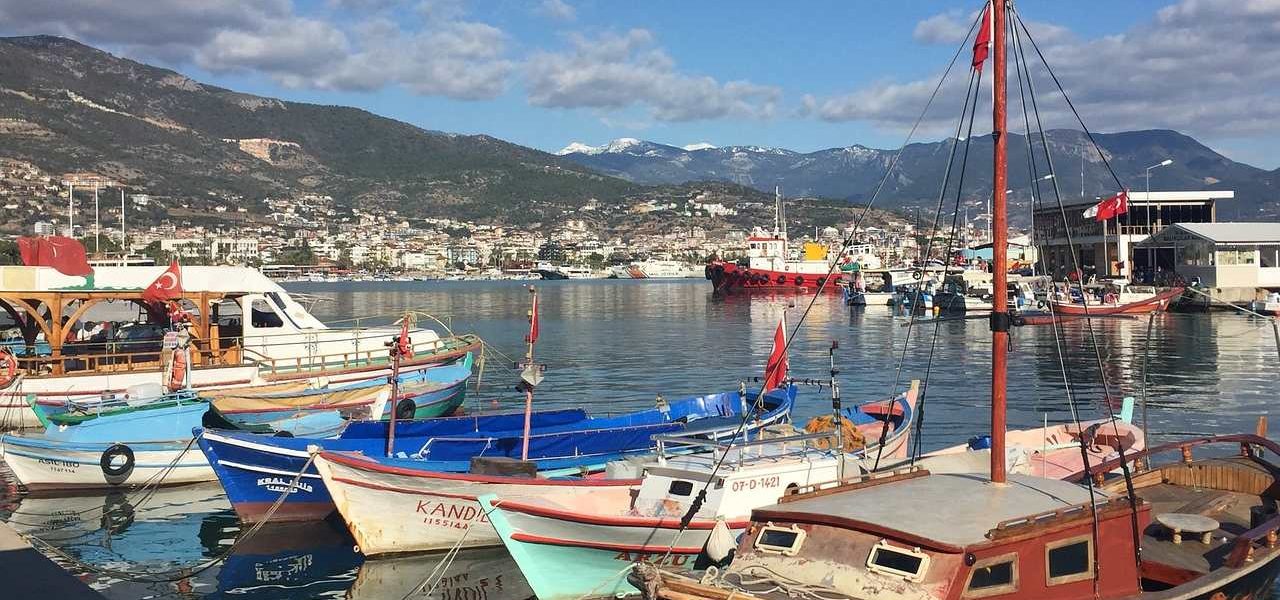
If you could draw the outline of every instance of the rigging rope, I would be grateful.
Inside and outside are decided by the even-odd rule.
[[[859,228],[872,209],[883,188],[894,171],[902,154],[914,136],[954,65],[966,46],[962,43],[954,55],[908,134],[907,139],[894,155],[868,202],[843,241],[839,255],[843,255],[846,250],[853,245]],[[788,352],[797,334],[816,302],[831,282],[832,275],[838,267],[838,262],[832,262],[826,276],[822,278],[818,288],[804,310],[799,320],[786,338],[782,353]],[[689,510],[681,519],[681,527],[677,534],[676,539],[682,534],[705,499],[709,487],[729,454],[724,451],[715,463],[710,476],[699,491]],[[737,427],[729,438],[729,445],[737,440],[754,412],[762,405],[766,390],[762,387],[750,411],[745,411]],[[768,380],[781,363],[777,362],[771,368],[767,367],[764,380]],[[666,550],[663,559],[669,557],[674,547],[674,541]],[[888,400],[892,402],[896,396],[896,385]],[[970,33],[977,27],[977,19],[970,28]]]
[[[1103,403],[1117,440],[1116,449],[1118,453],[1130,510],[1130,523],[1135,567],[1141,568],[1141,544],[1136,493],[1119,430],[1119,426],[1110,400],[1111,395],[1100,346],[1088,308],[1087,296],[1084,292],[1083,277],[1079,277],[1081,294],[1084,301],[1085,322],[1104,390]],[[1046,158],[1052,174],[1052,160],[1038,108],[1034,86],[1022,39],[1024,35],[1036,51],[1044,67],[1053,79],[1059,90],[1114,178],[1114,172],[1078,113],[1065,90],[1035,42],[1019,13],[1010,5],[1009,11],[1017,27],[1009,27],[1016,52],[1015,61],[1021,60],[1027,74],[1027,82]],[[1091,502],[1092,532],[1094,546],[1099,547],[1100,535],[1097,508],[1094,502],[1094,486],[1091,477],[1087,448],[1087,434],[1081,427],[1074,399],[1069,397],[1073,418],[1080,433],[1079,441],[1085,476]],[[1054,187],[1059,209],[1067,236],[1074,269],[1077,274],[1081,273],[1070,235],[1065,209],[1062,204],[1055,176]],[[1100,562],[1096,552],[1093,557],[1094,567],[1093,583],[1095,596],[1099,593]],[[1052,328],[1057,339],[1059,323],[1053,312],[1053,302],[1049,302]],[[1059,347],[1059,360],[1064,380],[1069,380],[1062,351]]]

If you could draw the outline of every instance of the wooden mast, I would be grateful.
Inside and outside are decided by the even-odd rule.
[[[1006,13],[1005,0],[992,0],[993,88],[993,118],[994,164],[992,200],[993,224],[993,307],[991,316],[992,342],[992,384],[991,479],[994,484],[1006,482],[1005,454],[1007,361],[1010,321],[1007,303],[1008,241],[1006,196],[1007,184],[1007,88]]]

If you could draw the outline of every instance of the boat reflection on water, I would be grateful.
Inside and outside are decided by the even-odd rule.
[[[329,521],[306,522],[266,524],[251,537],[236,545],[219,569],[216,577],[218,592],[205,598],[292,599],[331,597],[343,597],[343,592],[350,588],[364,557],[355,551],[353,541],[341,527]],[[215,540],[223,549],[235,542],[234,535]]]
[[[502,547],[466,549],[458,552],[433,589],[429,581],[423,586],[425,578],[435,570],[442,560],[447,560],[447,553],[435,553],[369,560],[362,565],[347,598],[354,600],[374,600],[406,597],[441,600],[530,600],[534,595],[516,564]]]

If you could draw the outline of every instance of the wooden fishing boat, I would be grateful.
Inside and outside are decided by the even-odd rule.
[[[1010,456],[1009,470],[1051,479],[1063,479],[1084,471],[1086,456],[1089,465],[1096,465],[1120,457],[1145,450],[1145,433],[1129,421],[1132,410],[1131,398],[1120,416],[1084,422],[1078,425],[1071,423],[1048,425],[1044,427],[1006,432],[1005,437]],[[927,453],[924,458],[951,455],[989,449],[990,437],[983,436],[966,443]],[[1082,439],[1085,452],[1081,453]]]
[[[736,392],[726,392],[666,402],[659,407],[611,417],[593,417],[581,409],[531,412],[528,457],[541,469],[602,469],[605,463],[628,455],[652,452],[652,435],[691,432],[714,438],[728,436],[740,423],[740,406],[747,402]],[[208,457],[242,521],[256,521],[309,460],[309,446],[336,452],[357,452],[369,457],[386,457],[389,425],[382,422],[352,422],[336,439],[264,438],[235,432],[204,431],[196,441]],[[414,421],[397,424],[392,457],[376,459],[406,471],[437,472],[467,472],[473,456],[520,458],[525,437],[523,412]],[[313,466],[275,514],[277,520],[322,519],[335,509],[328,489]],[[794,386],[765,394],[765,408],[751,425],[752,431],[787,419],[796,399]]]
[[[1137,473],[1132,479],[1136,501],[1130,505],[1123,478],[1112,478],[1093,492],[1069,482],[1015,475],[1007,486],[993,486],[983,478],[910,470],[799,490],[776,505],[758,509],[728,571],[702,582],[670,571],[640,567],[635,578],[650,597],[671,600],[784,599],[788,589],[804,589],[828,598],[1054,598],[1153,599],[1266,597],[1276,576],[1280,519],[1276,512],[1279,466],[1261,458],[1261,450],[1280,454],[1280,446],[1258,435],[1232,435],[1178,442],[1125,456],[1137,470],[1152,455],[1181,451],[1182,459]],[[1194,459],[1194,447],[1223,443],[1242,449],[1237,456]],[[1097,465],[1091,472],[1103,473],[1120,466],[1120,459]],[[957,500],[941,504],[933,502],[941,496]]]
[[[298,381],[324,377],[333,385],[388,376],[391,371],[385,344],[398,335],[400,327],[330,327],[316,318],[291,294],[254,269],[219,266],[182,268],[182,303],[191,317],[189,384],[198,390]],[[70,401],[85,401],[123,393],[132,386],[163,384],[167,366],[161,349],[163,328],[147,321],[127,324],[153,328],[154,335],[136,339],[76,340],[71,328],[77,322],[90,319],[110,301],[135,304],[145,320],[154,320],[155,307],[142,298],[143,290],[163,272],[165,267],[96,267],[91,278],[64,275],[49,267],[0,266],[0,308],[16,323],[27,345],[34,347],[42,335],[50,347],[48,354],[19,352],[20,375],[0,397],[1,428],[40,427],[25,398],[33,395],[48,414],[68,410]],[[441,335],[425,327],[411,330],[412,352],[401,365],[406,369],[452,361],[480,348],[480,339],[472,335]],[[125,331],[125,323],[113,323],[112,331]]]
[[[1052,310],[1058,314],[1066,316],[1098,316],[1128,314],[1145,314],[1159,310],[1166,310],[1172,302],[1182,295],[1184,288],[1176,287],[1158,293],[1151,297],[1122,304],[1116,303],[1095,303],[1083,304],[1052,301]]]
[[[103,416],[71,426],[51,424],[42,432],[0,434],[0,455],[22,485],[31,491],[48,491],[132,487],[151,482],[160,485],[176,485],[215,480],[214,474],[192,439],[192,429],[200,427],[209,408],[206,402],[186,396],[186,400],[179,399],[148,409]],[[264,424],[260,429],[267,432],[279,430],[302,435],[332,435],[340,425],[340,419],[330,415],[312,415],[307,417]],[[263,437],[246,432],[250,437]]]
[[[221,392],[210,400],[212,407],[224,418],[233,423],[249,425],[279,420],[310,412],[337,411],[347,418],[360,420],[389,418],[390,411],[395,410],[399,419],[429,418],[453,413],[465,400],[465,386],[472,373],[473,355],[469,352],[465,357],[450,364],[409,371],[398,376],[397,398],[391,398],[391,385],[382,379],[378,379],[298,392],[259,393],[256,388],[246,388],[241,395],[231,390]]]
[[[1279,465],[1263,458],[1262,452],[1280,453],[1280,446],[1260,435],[1229,435],[1168,444],[1094,465],[1085,462],[1083,472],[1066,480],[1006,473],[1005,403],[1010,317],[1004,296],[996,296],[992,316],[992,426],[989,476],[935,473],[916,467],[801,488],[774,505],[757,509],[729,567],[696,580],[652,564],[635,563],[633,582],[649,599],[696,600],[811,598],[1006,599],[1215,599],[1268,596],[1280,565]],[[1008,31],[1010,3],[994,0],[982,14],[974,46],[973,68],[980,71],[991,42],[994,67],[993,273],[997,289],[1004,288],[1007,268],[1007,215],[1006,40],[1031,34],[1018,16],[1020,30]],[[1240,448],[1237,456],[1195,459],[1195,447],[1225,443]],[[1147,458],[1178,451],[1178,460],[1147,469]],[[976,97],[982,87],[971,81],[970,92]],[[1107,474],[1118,467],[1122,473],[1108,480]]]
[[[867,404],[875,410],[850,409],[846,412],[862,414],[857,421],[868,424],[864,438],[872,441],[888,421],[884,454],[875,441],[852,453],[832,449],[820,450],[807,446],[806,441],[829,433],[717,445],[712,453],[666,457],[661,451],[656,462],[643,467],[644,477],[636,496],[609,503],[586,497],[522,497],[495,489],[479,499],[481,507],[539,599],[552,600],[612,596],[636,592],[625,579],[625,569],[630,562],[651,559],[671,569],[690,569],[710,538],[718,534],[731,540],[747,529],[751,509],[774,503],[785,491],[839,478],[845,469],[855,469],[856,460],[881,454],[888,460],[904,454],[915,410],[915,387],[894,400],[892,409],[886,410],[884,401]],[[575,565],[569,573],[555,567],[566,564]],[[676,438],[680,443],[696,445],[694,441]]]

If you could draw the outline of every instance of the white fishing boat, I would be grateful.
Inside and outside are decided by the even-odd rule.
[[[165,272],[165,267],[97,267],[89,277],[69,276],[48,267],[0,266],[0,307],[15,319],[24,338],[35,343],[42,335],[49,345],[48,355],[22,356],[16,378],[0,377],[0,426],[7,428],[36,427],[40,424],[26,401],[30,396],[52,413],[62,409],[70,402],[120,394],[132,386],[170,382],[164,379],[173,370],[162,348],[167,329],[165,310],[143,299],[143,290]],[[399,326],[330,328],[276,283],[252,268],[222,266],[181,268],[181,306],[190,320],[191,352],[185,379],[195,389],[231,387],[323,377],[336,384],[389,374],[386,344],[401,332]],[[414,355],[404,363],[405,368],[450,360],[480,347],[476,336],[442,336],[427,328],[410,330]],[[99,331],[88,337],[83,324],[98,324]]]
[[[501,544],[476,499],[480,494],[497,492],[521,497],[534,496],[548,498],[579,497],[601,502],[628,502],[640,482],[635,479],[593,479],[561,480],[435,472],[389,466],[352,454],[321,452],[315,457],[315,466],[360,549],[367,556],[403,552],[442,550],[454,547],[481,547]]]
[[[690,264],[674,260],[663,260],[652,259],[644,261],[631,263],[625,266],[620,266],[615,270],[610,271],[619,278],[648,279],[668,279],[701,277],[703,274],[702,270]]]

